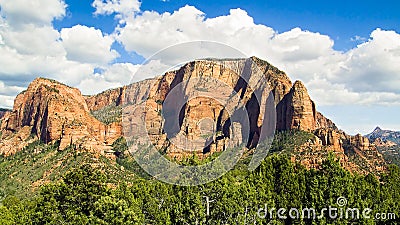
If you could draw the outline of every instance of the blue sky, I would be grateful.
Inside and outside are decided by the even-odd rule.
[[[286,0],[276,1],[224,1],[142,0],[92,0],[88,1],[74,0],[12,0],[0,0],[0,107],[11,107],[13,98],[37,76],[53,78],[81,89],[84,94],[93,94],[105,89],[129,83],[132,76],[146,58],[168,46],[194,40],[205,40],[216,41],[236,48],[248,55],[256,55],[272,63],[286,72],[292,80],[300,79],[305,83],[319,110],[336,122],[339,127],[352,134],[370,132],[377,125],[389,129],[400,130],[400,120],[397,115],[400,108],[400,26],[400,3],[396,1],[293,1]],[[137,77],[133,80],[140,80],[146,77]]]
[[[206,13],[206,17],[215,17],[229,14],[229,10],[235,8],[240,8],[245,10],[254,18],[254,22],[272,27],[281,32],[289,30],[296,27],[328,35],[335,40],[334,48],[338,50],[348,50],[361,42],[359,41],[352,41],[351,39],[357,36],[368,38],[370,33],[378,27],[383,29],[400,31],[400,2],[394,0],[382,1],[371,0],[361,1],[350,1],[340,0],[332,2],[316,0],[300,1],[285,0],[281,1],[274,0],[256,1],[239,0],[233,1],[229,0],[219,1],[194,1],[172,0],[163,1],[159,0],[143,0],[141,6],[141,10],[156,11],[160,13],[169,12],[173,12],[186,5],[191,5]],[[107,33],[112,33],[118,22],[112,16],[100,16],[92,17],[95,10],[88,1],[72,0],[67,0],[69,15],[63,19],[54,22],[56,28],[70,27],[77,24],[82,24],[96,27]]]

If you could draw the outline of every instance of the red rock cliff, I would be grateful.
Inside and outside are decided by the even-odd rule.
[[[0,145],[0,154],[9,154],[18,150],[22,146],[13,145],[14,142],[30,142],[22,139],[38,139],[46,143],[50,143],[56,141],[60,141],[60,150],[64,149],[72,144],[89,150],[102,151],[116,139],[121,135],[121,124],[113,124],[106,126],[91,116],[84,98],[78,89],[69,87],[55,81],[41,78],[37,78],[29,85],[28,89],[17,96],[14,104],[13,111],[4,117],[1,126],[3,132],[3,136]]]

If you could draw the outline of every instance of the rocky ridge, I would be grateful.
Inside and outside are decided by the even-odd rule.
[[[336,152],[343,165],[353,171],[384,171],[384,162],[374,146],[365,138],[360,135],[350,136],[339,130],[333,122],[318,112],[303,83],[299,80],[293,84],[285,73],[261,59],[252,56],[250,59],[222,60],[200,60],[188,63],[176,71],[171,71],[157,77],[114,89],[92,96],[82,96],[78,90],[50,80],[39,78],[32,82],[26,91],[17,96],[13,110],[5,115],[1,124],[2,138],[0,142],[0,154],[9,155],[19,150],[31,140],[39,139],[46,143],[60,141],[60,151],[71,145],[81,149],[85,149],[102,153],[110,149],[110,145],[122,134],[121,121],[106,125],[91,115],[91,111],[100,110],[111,105],[118,106],[128,103],[134,107],[144,106],[145,110],[135,112],[145,116],[148,134],[154,145],[171,157],[181,158],[194,153],[201,158],[216,152],[224,151],[229,140],[234,139],[240,142],[241,136],[232,137],[231,123],[240,133],[241,125],[232,121],[227,109],[217,101],[212,100],[221,96],[229,96],[228,105],[235,109],[246,109],[250,120],[250,135],[246,147],[251,148],[257,145],[262,129],[261,122],[268,109],[257,104],[256,98],[266,99],[273,93],[276,110],[277,131],[300,130],[311,132],[314,137],[295,151],[303,156],[293,158],[308,167],[317,167],[325,152]],[[186,98],[195,90],[209,96],[190,99],[181,107],[177,107],[176,102],[164,104],[168,95],[178,88],[180,95]],[[170,139],[180,136],[194,142],[193,151],[188,153]],[[165,131],[172,119],[165,112],[179,115],[178,125],[172,134]],[[363,166],[357,166],[352,158],[357,158]],[[262,79],[270,88],[264,92]],[[235,92],[224,91],[224,85]],[[240,78],[241,71],[249,71]],[[133,119],[125,115],[124,119]],[[133,127],[132,132],[140,127]],[[223,84],[214,81],[221,80]],[[206,132],[211,129],[211,133]]]
[[[378,126],[370,133],[366,135],[367,138],[372,142],[373,142],[377,139],[379,139],[384,142],[391,141],[389,142],[395,143],[398,145],[400,145],[400,132],[397,131],[385,130],[382,129]]]
[[[84,98],[79,90],[75,88],[69,87],[56,81],[42,78],[36,78],[29,86],[27,90],[19,94],[15,100],[13,110],[5,115],[1,123],[2,137],[0,144],[0,154],[9,155],[14,153],[30,143],[38,139],[45,143],[50,143],[59,142],[59,149],[62,150],[70,146],[91,151],[103,153],[120,135],[122,131],[121,124],[116,124],[105,125],[100,122],[91,115]]]

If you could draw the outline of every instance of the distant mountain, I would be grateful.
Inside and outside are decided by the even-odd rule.
[[[383,141],[385,142],[390,141],[395,143],[398,145],[400,145],[400,131],[382,130],[379,126],[375,128],[374,131],[369,134],[366,135],[367,138],[372,142],[373,142],[378,138]]]
[[[370,141],[372,143],[377,147],[377,149],[383,156],[386,161],[391,164],[391,163],[396,164],[400,166],[400,131],[382,130],[379,126],[374,129],[374,131],[369,134],[365,135]]]

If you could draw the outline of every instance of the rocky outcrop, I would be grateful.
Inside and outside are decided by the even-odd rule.
[[[106,126],[91,116],[84,98],[78,89],[70,87],[49,79],[37,78],[29,85],[28,89],[17,96],[14,104],[13,111],[4,117],[1,126],[3,136],[0,145],[0,154],[11,154],[21,149],[21,145],[10,146],[9,144],[14,142],[23,143],[29,143],[28,139],[33,140],[38,139],[45,143],[60,142],[59,148],[62,150],[69,146],[74,145],[80,148],[96,151],[102,151],[122,134],[122,129],[121,124],[113,124]]]
[[[233,130],[243,131],[241,122],[234,119],[234,112],[248,112],[249,122],[249,132],[246,146],[251,149],[258,143],[261,133],[261,124],[266,111],[265,105],[261,106],[257,102],[257,97],[265,101],[272,92],[282,96],[290,90],[291,82],[285,74],[264,61],[248,59],[238,59],[234,60],[201,60],[192,62],[185,65],[178,70],[169,72],[154,80],[152,85],[148,90],[145,102],[146,108],[151,110],[143,110],[125,119],[135,126],[141,118],[134,117],[139,114],[144,114],[147,131],[153,143],[160,151],[164,151],[171,157],[180,158],[190,154],[197,154],[200,158],[206,155],[222,151],[227,148],[227,141],[242,142],[242,133]],[[137,87],[128,87],[126,97],[138,96]],[[134,105],[140,102],[135,99],[127,99],[127,103]],[[140,132],[140,128],[135,128],[134,132]],[[272,101],[271,110],[275,107]],[[185,149],[192,149],[188,153]]]
[[[350,144],[355,147],[361,150],[368,150],[370,147],[370,143],[367,137],[363,137],[361,134],[358,134],[354,136],[350,136],[348,139]]]
[[[313,102],[308,94],[307,90],[304,85],[301,81],[296,81],[291,89],[277,105],[277,130],[290,130],[294,129],[308,131],[312,131],[316,129],[317,119],[317,114],[314,102]]]
[[[319,144],[323,146],[330,146],[336,151],[343,151],[343,139],[345,138],[344,134],[334,129],[326,128],[323,128],[316,130],[314,134],[318,137]]]
[[[338,130],[338,129],[333,121],[332,121],[324,116],[324,115],[319,112],[316,112],[316,129],[319,129],[330,128],[334,130]]]

